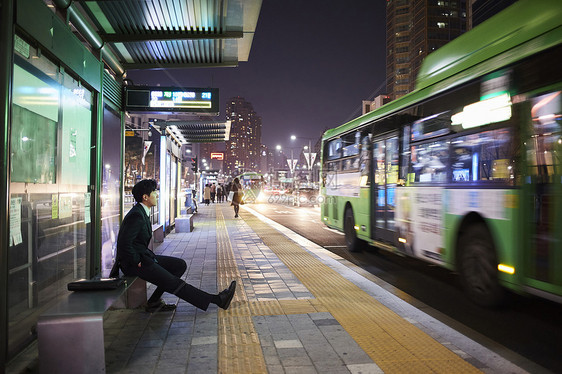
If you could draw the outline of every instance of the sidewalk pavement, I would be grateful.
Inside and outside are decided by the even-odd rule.
[[[212,305],[205,313],[173,295],[164,294],[165,302],[178,304],[175,311],[150,314],[141,309],[108,311],[104,325],[106,352],[106,368],[108,373],[302,373],[526,373],[521,368],[428,315],[389,292],[380,280],[328,251],[254,211],[247,205],[241,209],[241,218],[236,219],[228,203],[200,206],[194,221],[195,230],[190,233],[170,233],[154,251],[159,254],[181,257],[189,264],[184,280],[211,293],[224,289],[234,279],[238,281],[237,293],[227,312]],[[155,286],[149,285],[149,296]]]

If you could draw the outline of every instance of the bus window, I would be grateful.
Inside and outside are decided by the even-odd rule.
[[[402,144],[401,151],[402,149],[400,168],[400,173],[399,177],[402,181],[402,184],[408,180],[408,171],[410,155],[409,136],[410,138],[410,126],[404,126],[403,131],[402,140]]]
[[[352,157],[342,160],[343,165],[342,166],[342,171],[355,171],[359,169],[359,157]]]
[[[363,136],[361,143],[361,149],[359,162],[359,166],[361,174],[361,185],[364,186],[370,184],[369,178],[370,164],[369,151],[370,137],[370,135]]]
[[[395,223],[394,219],[395,203],[395,191],[398,180],[398,174],[399,146],[398,137],[393,137],[386,140],[386,190],[387,194],[386,213],[387,229],[394,230]]]
[[[332,172],[339,171],[339,169],[340,161],[330,161],[332,162],[327,162],[325,166],[325,170],[328,172]]]
[[[531,194],[529,204],[532,208],[532,213],[526,218],[530,228],[530,236],[531,250],[529,254],[529,260],[531,277],[538,280],[559,285],[561,281],[560,275],[560,229],[561,225],[560,206],[560,183],[561,165],[560,154],[562,146],[561,127],[560,123],[562,116],[561,92],[557,91],[531,98],[531,112],[532,122],[529,134],[530,138],[525,142],[528,162],[528,176],[527,180],[531,185]]]
[[[385,178],[385,159],[384,146],[384,142],[376,142],[374,145],[373,154],[373,158],[375,170],[374,177],[376,184],[382,185],[386,183]]]
[[[386,184],[396,184],[398,179],[398,154],[399,156],[398,147],[398,137],[394,137],[386,140]]]
[[[514,167],[513,142],[512,131],[507,128],[504,129],[492,130],[455,138],[451,141],[452,149],[451,155],[452,177],[453,183],[465,182],[488,181],[501,181],[512,185],[514,181]]]
[[[431,138],[444,135],[449,133],[450,129],[451,121],[451,116],[449,111],[431,115],[427,117],[420,119],[416,121],[412,124],[412,132],[411,137],[412,141],[417,141]]]
[[[532,101],[533,106],[532,109],[533,128],[531,130],[531,140],[528,144],[527,151],[527,157],[529,161],[529,175],[537,176],[540,183],[552,183],[554,175],[558,175],[562,174],[560,157],[557,151],[562,143],[560,121],[562,116],[560,91],[536,97]]]
[[[341,153],[342,147],[342,143],[341,139],[338,138],[333,140],[328,143],[327,152],[327,159],[330,160],[334,160],[340,158],[341,158],[342,154]]]
[[[376,186],[375,199],[375,224],[378,229],[385,229],[386,194],[385,155],[385,140],[380,140],[373,143],[374,182]]]
[[[358,132],[344,136],[342,140],[343,142],[343,157],[353,156],[359,154],[360,134],[359,130]]]
[[[413,177],[411,182],[422,183],[444,183],[447,181],[446,174],[448,159],[448,145],[446,141],[439,141],[413,146],[411,148],[411,173],[413,173]]]

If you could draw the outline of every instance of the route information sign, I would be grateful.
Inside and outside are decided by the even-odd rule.
[[[219,113],[219,91],[215,88],[196,88],[162,87],[134,86],[125,86],[126,110],[133,112],[137,111],[158,113],[162,112],[167,113],[173,112],[180,113]]]

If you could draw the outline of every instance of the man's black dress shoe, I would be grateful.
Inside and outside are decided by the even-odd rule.
[[[161,298],[159,301],[152,303],[148,303],[145,308],[145,311],[150,313],[168,311],[172,311],[176,309],[176,305],[174,304],[166,304]]]
[[[222,291],[218,294],[218,296],[220,300],[217,304],[219,307],[226,310],[229,306],[232,300],[236,290],[236,281],[232,281],[228,289],[226,289]]]

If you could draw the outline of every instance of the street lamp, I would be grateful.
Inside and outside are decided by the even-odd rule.
[[[289,165],[288,164],[291,174],[291,178],[295,179],[294,178],[294,173],[293,156],[293,148],[290,148],[291,152],[291,156],[290,160]],[[280,151],[282,150],[282,146],[277,144],[276,149]]]
[[[282,150],[282,146],[278,144],[277,146],[276,144],[276,149],[281,155]],[[282,163],[281,162],[277,162],[278,167],[282,167]],[[275,162],[275,156],[274,158],[274,164]]]

